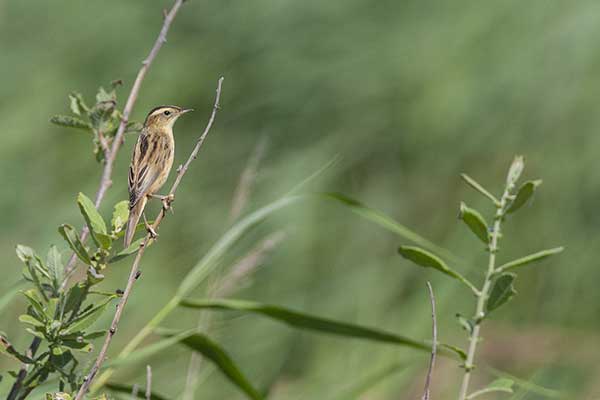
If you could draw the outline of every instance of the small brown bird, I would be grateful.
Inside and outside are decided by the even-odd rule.
[[[134,149],[128,177],[129,201],[130,212],[125,235],[124,246],[128,247],[131,243],[139,220],[144,211],[148,198],[153,197],[164,201],[168,197],[155,194],[163,185],[167,179],[173,163],[175,147],[173,133],[173,125],[180,116],[192,110],[174,106],[156,106],[148,113]],[[148,229],[154,234],[150,227],[146,224]]]

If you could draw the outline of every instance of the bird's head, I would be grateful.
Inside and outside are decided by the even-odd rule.
[[[193,109],[184,109],[180,107],[176,106],[168,105],[165,105],[156,107],[149,112],[146,118],[144,123],[144,127],[149,128],[163,129],[165,128],[170,129],[178,118],[182,115],[188,112],[193,111]]]

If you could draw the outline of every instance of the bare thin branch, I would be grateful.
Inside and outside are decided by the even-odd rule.
[[[126,287],[116,311],[102,347],[94,364],[90,372],[86,377],[83,384],[80,388],[75,400],[81,400],[84,396],[104,361],[109,347],[118,327],[121,317],[134,285],[141,273],[139,268],[140,262],[146,248],[153,239],[151,233],[149,232],[140,246],[132,265]],[[218,82],[215,101],[212,112],[206,127],[199,139],[185,164],[179,168],[176,178],[169,192],[168,196],[174,196],[175,192],[188,169],[190,164],[196,157],[205,139],[213,124],[219,106],[222,84],[224,78],[221,77]],[[161,222],[166,215],[168,210],[167,207],[163,207],[156,218],[152,226],[152,230],[156,231]]]
[[[146,378],[146,387],[145,394],[146,400],[151,400],[151,398],[152,374],[151,366],[147,364],[146,369],[146,373],[147,371]]]
[[[144,60],[135,80],[128,97],[124,108],[122,118],[112,143],[110,150],[106,147],[105,152],[106,158],[98,190],[95,197],[94,205],[98,208],[102,201],[107,191],[112,184],[112,174],[115,161],[120,148],[124,141],[123,138],[130,115],[137,100],[142,83],[151,65],[162,46],[166,41],[166,37],[170,27],[177,13],[185,0],[176,0],[173,6],[169,12],[165,14],[163,24],[159,34],[149,54]],[[67,282],[77,263],[77,257],[73,253],[65,269],[65,279],[62,284],[62,290],[66,287]],[[85,242],[88,237],[89,233],[87,226],[82,227],[81,241]]]
[[[437,347],[437,326],[436,317],[435,300],[432,287],[429,281],[427,283],[427,287],[431,304],[432,312],[432,330],[433,334],[432,349],[425,386],[424,393],[421,400],[430,400],[430,388],[432,376],[433,371],[435,363]]]

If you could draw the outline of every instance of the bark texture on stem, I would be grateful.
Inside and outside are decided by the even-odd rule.
[[[106,357],[108,349],[115,334],[116,334],[121,317],[131,293],[134,284],[140,276],[140,272],[139,265],[146,248],[153,239],[151,233],[148,232],[138,251],[132,265],[126,287],[116,311],[102,347],[94,364],[90,372],[86,377],[83,384],[80,388],[75,400],[81,400],[87,391],[103,363]],[[167,196],[174,195],[183,177],[187,171],[191,163],[196,157],[205,139],[213,124],[219,105],[223,78],[219,78],[215,101],[212,112],[207,125],[197,142],[186,163],[178,168],[178,172],[175,180]],[[152,230],[156,231],[168,210],[164,206],[156,218],[152,226]]]

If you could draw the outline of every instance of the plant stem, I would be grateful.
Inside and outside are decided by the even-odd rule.
[[[480,336],[481,323],[485,314],[485,306],[488,298],[492,283],[492,279],[496,268],[496,254],[498,251],[498,244],[501,234],[501,224],[506,210],[506,206],[509,199],[513,184],[508,184],[502,196],[500,201],[496,206],[496,210],[493,227],[490,236],[489,249],[489,258],[488,267],[483,286],[477,296],[477,301],[476,310],[473,318],[474,322],[474,326],[470,336],[467,357],[464,366],[465,370],[458,399],[461,400],[466,400],[472,371],[474,368],[474,360],[477,346]]]
[[[82,400],[103,363],[106,357],[108,349],[115,334],[123,312],[134,285],[139,277],[139,265],[146,248],[153,239],[151,232],[148,232],[138,251],[131,267],[130,274],[123,294],[114,316],[112,322],[99,353],[93,366],[86,377],[74,400]],[[222,76],[218,81],[213,109],[205,129],[198,139],[195,146],[186,162],[178,168],[177,176],[169,192],[169,196],[173,197],[183,177],[187,171],[192,161],[196,159],[199,151],[214,122],[219,105],[223,78]],[[152,226],[152,230],[156,231],[166,214],[168,209],[165,205],[156,217]],[[179,299],[176,297],[177,302],[172,307],[176,307]],[[140,337],[139,333],[136,337]]]

